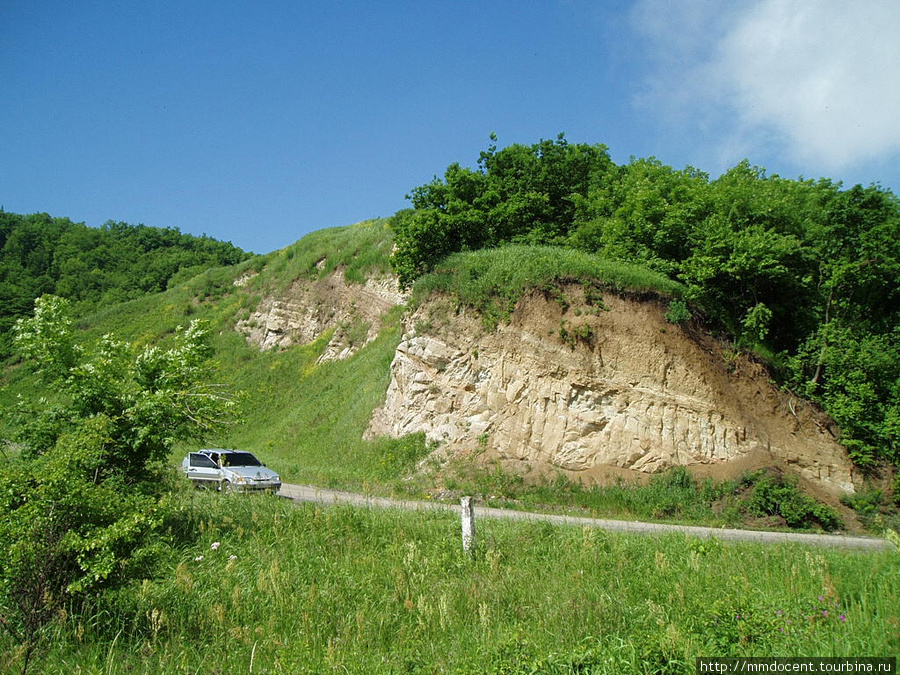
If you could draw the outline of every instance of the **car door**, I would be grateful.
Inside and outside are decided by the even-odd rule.
[[[217,484],[221,479],[221,470],[213,460],[205,454],[199,453],[190,453],[187,474],[192,481],[199,485],[212,485]]]

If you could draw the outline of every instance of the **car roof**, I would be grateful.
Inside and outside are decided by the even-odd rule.
[[[196,451],[204,454],[212,453],[225,454],[239,453],[254,454],[249,451],[241,450],[229,449],[225,449],[209,448]]]

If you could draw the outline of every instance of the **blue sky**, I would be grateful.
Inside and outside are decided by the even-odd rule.
[[[109,219],[207,234],[261,254],[286,246],[311,231],[391,214],[409,205],[404,196],[455,161],[472,167],[494,131],[500,145],[531,143],[565,132],[570,142],[605,143],[617,163],[652,155],[678,169],[690,164],[715,176],[744,158],[782,176],[832,179],[900,190],[900,4],[894,0],[730,0],[684,0],[484,2],[216,1],[0,1],[0,207],[16,213],[46,212],[97,227]]]

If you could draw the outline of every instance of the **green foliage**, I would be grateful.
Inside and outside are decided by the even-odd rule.
[[[827,506],[816,502],[798,489],[796,480],[792,480],[787,477],[765,474],[756,479],[748,507],[751,513],[761,516],[781,516],[790,527],[805,527],[811,524],[816,524],[827,530],[835,530],[841,526],[841,519],[834,510]]]
[[[110,221],[100,228],[91,228],[64,218],[51,218],[48,214],[18,215],[0,210],[0,358],[10,355],[11,330],[16,320],[29,314],[36,298],[45,294],[52,294],[69,299],[84,311],[104,305],[132,299],[144,294],[165,290],[171,281],[187,273],[194,274],[209,266],[237,264],[251,255],[229,244],[205,236],[199,237],[182,234],[176,229],[162,229]]]
[[[866,527],[874,531],[880,531],[884,528],[881,519],[881,510],[884,503],[884,498],[881,490],[869,487],[860,490],[853,494],[846,494],[841,497],[841,503],[853,509]]]
[[[167,349],[149,345],[135,355],[128,344],[104,335],[91,355],[75,343],[65,299],[45,295],[36,301],[34,317],[18,320],[15,343],[20,352],[63,400],[39,410],[23,409],[20,441],[30,456],[40,455],[54,448],[66,433],[79,429],[85,420],[101,421],[106,430],[105,451],[112,462],[106,468],[122,475],[128,480],[139,480],[148,463],[165,460],[176,441],[204,435],[223,424],[233,403],[220,386],[204,383],[210,372],[209,326],[196,320],[176,335],[174,346]]]
[[[209,373],[209,330],[197,321],[176,336],[171,348],[147,347],[136,353],[128,345],[105,336],[90,355],[76,342],[66,300],[46,295],[37,301],[34,316],[17,321],[15,345],[55,395],[52,403],[44,399],[20,406],[17,441],[24,447],[21,459],[5,463],[0,474],[0,624],[27,654],[24,670],[46,624],[73,601],[104,588],[113,587],[147,574],[164,549],[157,535],[162,519],[159,500],[168,470],[162,466],[176,442],[209,433],[223,424],[232,403],[221,389],[203,384]]]
[[[393,261],[401,283],[408,286],[418,277],[434,268],[437,263],[450,253],[492,247],[507,243],[552,244],[561,241],[567,234],[575,215],[577,202],[587,196],[590,186],[602,177],[611,165],[606,146],[570,145],[561,133],[555,141],[542,141],[531,146],[513,145],[498,151],[494,145],[480,155],[477,172],[454,163],[448,167],[443,178],[413,189],[410,195],[414,210],[402,212],[395,217],[396,245]]]
[[[890,333],[872,334],[858,323],[851,325],[840,319],[834,319],[809,340],[793,362],[794,378],[799,390],[820,401],[842,429],[842,440],[856,463],[863,469],[873,469],[880,458],[897,463],[900,459],[900,329],[894,328]]]
[[[686,303],[682,300],[672,300],[669,304],[668,310],[664,316],[667,321],[674,324],[679,324],[690,320],[691,314]]]
[[[691,250],[690,235],[696,223],[706,217],[711,208],[707,187],[707,176],[691,168],[676,172],[654,158],[632,160],[629,164],[610,171],[603,181],[595,181],[586,199],[581,199],[569,240],[570,245],[611,258],[640,262],[660,271],[670,273],[677,269],[673,263],[689,258]]]
[[[770,329],[770,325],[772,320],[772,312],[762,303],[758,303],[748,311],[742,322],[742,334],[744,338],[755,343],[764,343]]]

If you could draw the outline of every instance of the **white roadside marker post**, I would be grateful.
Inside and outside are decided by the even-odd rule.
[[[474,556],[476,543],[475,530],[475,517],[473,499],[471,496],[463,496],[461,501],[462,541],[463,551],[471,556]]]

